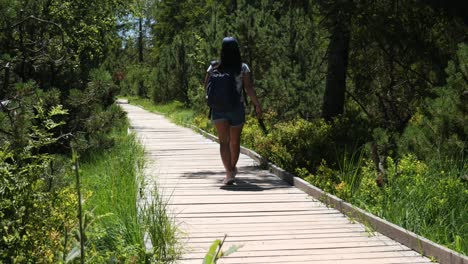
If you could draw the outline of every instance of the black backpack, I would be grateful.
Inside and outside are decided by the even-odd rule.
[[[207,103],[209,107],[213,110],[217,111],[226,112],[231,111],[237,108],[241,103],[240,99],[241,95],[237,90],[235,77],[235,73],[220,71],[216,66],[208,78],[207,87]]]

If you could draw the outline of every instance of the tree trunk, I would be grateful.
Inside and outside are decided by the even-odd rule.
[[[0,89],[0,110],[2,110],[3,106],[2,101],[7,99],[7,92],[9,87],[10,75],[10,63],[8,62],[5,67],[4,70],[4,75],[3,86],[2,88],[4,89]]]
[[[335,23],[332,29],[332,33],[328,49],[329,52],[328,57],[328,67],[327,72],[325,93],[323,99],[322,116],[325,120],[330,121],[337,116],[344,113],[344,105],[346,86],[346,76],[348,61],[349,47],[350,35],[349,24],[347,20]]]
[[[143,64],[143,19],[141,16],[139,19],[139,29],[138,48],[139,60],[138,60],[141,67]],[[146,97],[146,92],[145,92],[143,80],[140,80],[138,86],[138,96],[142,97]]]
[[[234,13],[236,11],[237,7],[237,0],[231,0],[229,5],[227,14],[230,15]]]

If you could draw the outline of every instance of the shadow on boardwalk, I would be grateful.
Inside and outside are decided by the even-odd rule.
[[[236,178],[236,182],[232,185],[221,185],[219,188],[223,190],[230,191],[254,192],[258,192],[281,188],[292,188],[291,186],[287,185],[284,181],[280,180],[274,175],[270,174],[266,171],[259,173],[259,170],[257,166],[244,166],[239,168],[239,172]],[[188,172],[181,175],[182,178],[191,179],[205,179],[217,177],[220,183],[222,182],[224,171],[218,170],[217,171],[211,170],[198,171],[193,172]]]

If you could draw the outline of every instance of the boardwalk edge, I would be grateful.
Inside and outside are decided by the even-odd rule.
[[[267,169],[272,173],[288,183],[327,205],[336,209],[342,213],[370,227],[374,230],[416,251],[425,256],[435,258],[440,264],[468,264],[468,257],[454,251],[427,239],[412,232],[352,205],[335,196],[325,192],[319,188],[309,183],[293,174],[288,172],[272,163],[254,151],[241,146],[241,153],[246,155],[258,162],[260,166]],[[190,127],[209,139],[218,142],[218,138],[214,135],[198,127],[191,125]]]

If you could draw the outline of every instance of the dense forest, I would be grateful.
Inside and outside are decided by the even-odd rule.
[[[255,87],[264,109],[268,135],[263,135],[254,118],[249,118],[244,129],[243,144],[252,148],[273,162],[319,187],[377,215],[459,252],[468,254],[468,166],[466,161],[468,126],[468,5],[462,1],[411,0],[351,1],[307,0],[294,1],[250,0],[197,1],[111,0],[90,1],[78,0],[0,0],[0,168],[0,263],[77,262],[77,245],[84,244],[89,263],[116,261],[145,262],[169,262],[174,249],[164,244],[150,253],[145,252],[141,231],[134,231],[139,220],[120,221],[111,229],[106,212],[85,204],[91,224],[88,237],[80,236],[77,213],[78,209],[73,162],[92,160],[95,154],[117,147],[122,139],[115,130],[126,126],[125,115],[113,102],[118,94],[148,99],[157,104],[175,104],[194,113],[191,122],[205,129],[212,130],[208,121],[203,82],[210,61],[218,59],[222,37],[233,36],[239,40],[243,60],[251,68]],[[97,195],[90,190],[83,195],[92,202]],[[248,107],[250,114],[254,111],[250,103]]]

